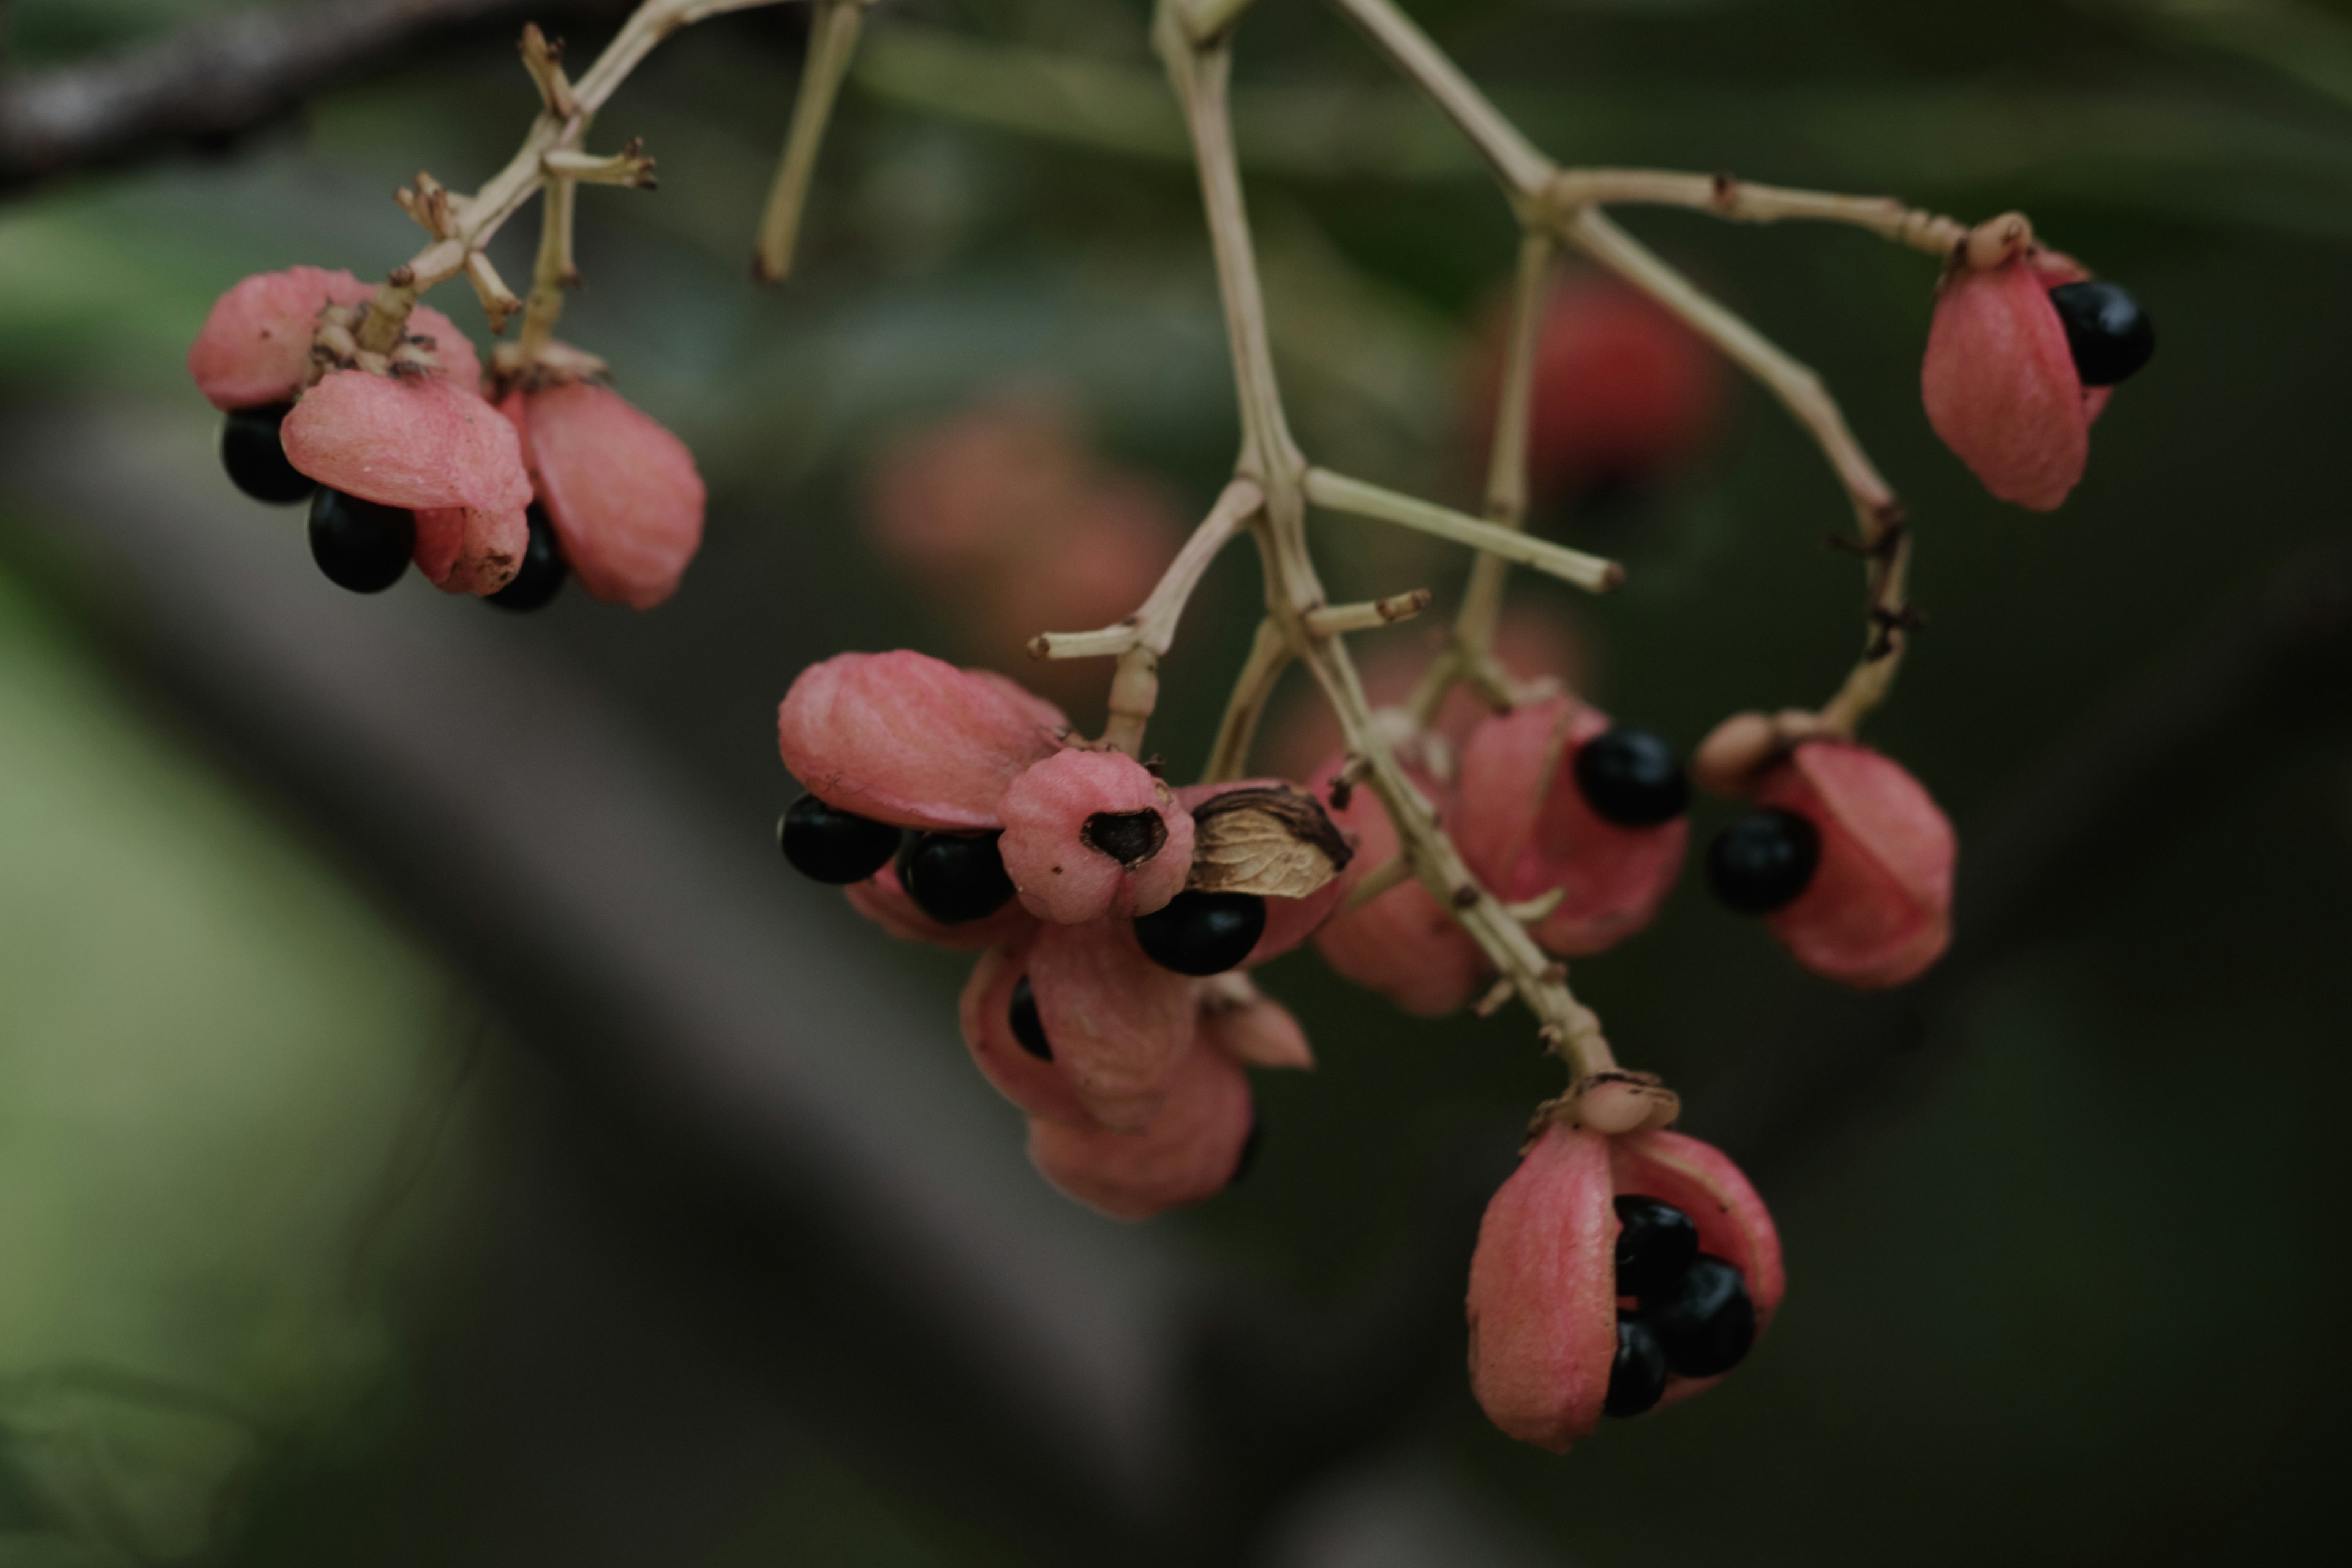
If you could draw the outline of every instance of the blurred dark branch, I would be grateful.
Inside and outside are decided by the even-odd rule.
[[[11,75],[0,86],[0,190],[58,174],[123,163],[178,147],[212,148],[278,120],[329,88],[394,68],[431,46],[488,27],[610,15],[626,8],[627,0],[317,0],[313,4],[278,5],[199,20],[163,39],[109,58]]]

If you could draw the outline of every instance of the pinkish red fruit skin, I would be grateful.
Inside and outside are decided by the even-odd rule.
[[[1183,888],[1193,859],[1194,825],[1191,814],[1177,805],[1174,794],[1134,759],[1119,752],[1072,749],[1046,757],[1024,771],[1004,793],[997,810],[1005,828],[999,847],[1022,904],[1041,919],[1072,925],[1106,917],[1130,918],[1164,908]],[[1087,843],[1085,835],[1089,819],[1105,813],[1119,815],[1150,813],[1159,816],[1165,839],[1155,853],[1131,867]]]
[[[644,611],[671,597],[699,545],[704,529],[706,489],[689,449],[675,435],[607,387],[575,382],[509,395],[501,408],[521,436],[523,452],[538,495],[561,541],[566,563],[591,596]]]
[[[513,429],[473,390],[437,377],[404,378],[353,370],[332,372],[303,395],[282,426],[283,447],[293,467],[323,485],[379,504],[416,509],[468,508],[497,514],[522,511],[532,497]]]
[[[1664,1130],[1611,1136],[1555,1123],[1543,1131],[1488,1205],[1473,1258],[1466,1310],[1473,1388],[1484,1410],[1506,1434],[1558,1453],[1593,1432],[1601,1418],[1616,1345],[1615,1196],[1639,1194],[1658,1198],[1689,1214],[1699,1230],[1699,1250],[1732,1263],[1747,1282],[1760,1338],[1786,1291],[1778,1233],[1764,1205],[1732,1161],[1696,1139]],[[1720,1379],[1691,1379],[1671,1376],[1662,1406],[1702,1391]]]
[[[871,878],[843,889],[852,907],[898,940],[921,942],[955,952],[971,952],[1025,941],[1037,921],[1014,900],[983,920],[947,925],[932,920],[905,891],[893,865],[887,864]]]
[[[373,298],[375,289],[345,271],[298,266],[281,271],[250,275],[217,299],[188,354],[188,368],[201,393],[216,407],[225,410],[265,406],[291,399],[306,382],[319,315],[329,307],[362,305]]]
[[[2081,268],[2051,251],[2031,251],[1990,270],[1958,268],[1939,289],[1922,369],[1923,399],[1932,427],[1996,498],[2038,510],[2054,510],[2081,479],[2087,463],[2089,427],[2105,404],[2105,388],[2085,393],[2048,289],[2088,276]]]
[[[1316,1065],[1309,1042],[1295,1017],[1282,1005],[1262,996],[1239,1007],[1204,1006],[1199,1025],[1203,1037],[1227,1055],[1246,1065],[1265,1068],[1311,1070]]]
[[[1027,942],[994,948],[980,959],[968,981],[960,1001],[960,1023],[963,1038],[983,1077],[1002,1096],[1034,1118],[1078,1129],[1092,1129],[1097,1125],[1057,1065],[1029,1054],[1013,1035],[1009,1014],[1011,997],[1027,965]]]
[[[1559,1454],[1593,1431],[1601,1419],[1615,1352],[1616,1328],[1610,1139],[1594,1131],[1555,1125],[1545,1131],[1490,1202],[1482,1222],[1471,1268],[1466,1310],[1472,1391],[1489,1417],[1507,1435]]]
[[[1947,948],[1957,842],[1948,820],[1922,785],[1900,765],[1874,751],[1851,742],[1812,740],[1801,745],[1760,778],[1754,796],[1759,805],[1790,810],[1810,818],[1821,834],[1821,859],[1811,881],[1794,901],[1766,917],[1766,924],[1807,969],[1852,986],[1869,990],[1903,984],[1927,969]]]
[[[487,595],[504,587],[519,571],[529,542],[528,514],[522,510],[498,512],[456,508],[416,510],[415,563],[425,577],[446,592]]]
[[[1055,1063],[1094,1120],[1114,1131],[1135,1132],[1152,1122],[1194,1034],[1198,983],[1163,969],[1144,955],[1128,923],[1105,921],[1074,926],[1044,923],[1028,952],[1028,973],[1045,1034],[1055,1052]]]
[[[779,744],[784,764],[811,792],[840,809],[900,826],[945,831],[978,831],[1000,827],[997,803],[1020,773],[1062,748],[1057,731],[1067,727],[1057,711],[999,677],[962,669],[908,649],[877,654],[843,654],[808,668],[796,679],[779,709]]]
[[[1474,942],[1418,879],[1408,879],[1357,909],[1339,908],[1314,936],[1316,945],[1328,965],[1341,976],[1385,996],[1407,1012],[1436,1017],[1458,1010],[1476,994],[1486,977],[1486,961]],[[1345,889],[1395,858],[1399,841],[1384,808],[1368,787],[1354,789],[1346,807],[1329,806],[1331,819],[1355,840],[1356,854],[1340,883]],[[1424,777],[1414,780],[1449,822],[1454,815],[1453,793]],[[1329,802],[1328,782],[1339,769],[1336,759],[1316,772],[1318,799]]]
[[[1229,1183],[1253,1124],[1251,1095],[1244,1070],[1222,1051],[1205,1042],[1192,1045],[1172,1072],[1162,1105],[1149,1124],[1136,1131],[1083,1130],[1033,1118],[1028,1132],[1031,1161],[1048,1181],[1066,1194],[1111,1217],[1133,1222],[1213,1196]]]
[[[1589,807],[1572,773],[1574,751],[1611,728],[1609,718],[1595,708],[1561,697],[1519,706],[1508,714],[1490,716],[1470,733],[1458,756],[1455,841],[1474,872],[1501,899],[1517,903],[1563,888],[1559,906],[1530,931],[1542,947],[1565,957],[1600,953],[1650,923],[1680,873],[1687,839],[1687,820],[1680,817],[1653,826],[1631,827],[1603,819]]]

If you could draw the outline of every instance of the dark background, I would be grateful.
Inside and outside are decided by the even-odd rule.
[[[1557,1073],[1516,1018],[1410,1020],[1295,955],[1263,978],[1307,1024],[1319,1070],[1257,1079],[1265,1151],[1248,1184],[1199,1211],[1125,1230],[1045,1193],[954,1038],[961,958],[898,948],[774,863],[773,704],[803,664],[845,647],[965,652],[860,528],[867,470],[889,435],[1016,383],[1062,395],[1108,457],[1204,509],[1232,457],[1233,406],[1195,190],[1130,3],[884,3],[826,150],[798,278],[770,292],[746,279],[750,235],[797,77],[798,18],[755,12],[682,34],[618,95],[594,143],[646,137],[660,193],[585,192],[572,339],[612,359],[622,389],[690,440],[712,489],[708,543],[674,602],[644,616],[570,597],[526,622],[406,583],[380,601],[341,596],[310,570],[294,523],[231,492],[181,360],[213,297],[247,272],[303,261],[378,275],[417,247],[389,192],[422,166],[463,189],[504,162],[532,109],[511,31],[542,14],[588,58],[613,5],[483,6],[192,139],[167,126],[98,167],[22,172],[0,215],[0,1563],[1329,1563],[2272,1561],[2331,1537],[2348,1382],[2345,1225],[2352,552],[2342,500],[2352,202],[2352,12],[2337,5],[1673,0],[1418,5],[1413,11],[1551,154],[1902,195],[1971,221],[2011,207],[2149,305],[2163,348],[2096,428],[2088,479],[2054,517],[1992,503],[1927,429],[1916,391],[1935,264],[1854,232],[1633,212],[1629,224],[1823,374],[1911,510],[1927,629],[1870,738],[1923,778],[1960,826],[1959,942],[1913,992],[1861,999],[1813,981],[1687,877],[1654,929],[1576,973],[1624,1058],[1683,1090],[1686,1127],[1745,1160],[1782,1226],[1792,1290],[1749,1366],[1713,1394],[1553,1458],[1494,1434],[1463,1386],[1458,1300],[1475,1215]],[[1465,363],[1514,242],[1489,183],[1342,22],[1297,0],[1265,0],[1242,32],[1237,109],[1287,395],[1318,461],[1469,505]],[[1859,574],[1821,543],[1844,506],[1816,451],[1745,385],[1696,466],[1564,531],[1627,562],[1629,587],[1603,603],[1521,592],[1575,628],[1597,700],[1689,746],[1729,710],[1820,700],[1853,651]],[[16,0],[8,91],[239,8],[150,0]],[[1182,772],[1203,755],[1255,591],[1237,551],[1185,626],[1153,739]],[[1339,519],[1318,536],[1336,594],[1458,588],[1459,555]],[[1113,73],[1085,100],[1036,87],[1043,53]],[[496,248],[509,280],[529,277],[527,217]]]

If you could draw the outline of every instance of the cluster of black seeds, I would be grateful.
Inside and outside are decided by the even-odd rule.
[[[1717,1375],[1736,1366],[1752,1345],[1756,1330],[1753,1304],[1740,1271],[1724,1259],[1698,1251],[1698,1230],[1686,1212],[1654,1198],[1623,1194],[1613,1199],[1621,1227],[1614,1252],[1615,1286],[1620,1300],[1633,1299],[1633,1308],[1619,1308],[1617,1344],[1603,1412],[1612,1416],[1632,1416],[1653,1409],[1664,1393],[1670,1373],[1696,1378]]]
[[[281,440],[281,426],[292,404],[230,412],[222,427],[219,454],[229,479],[247,496],[271,505],[309,504],[308,534],[313,559],[329,580],[353,593],[371,594],[385,591],[405,575],[415,547],[415,520],[411,510],[372,502],[323,487],[297,470],[286,458]],[[534,502],[529,509],[530,541],[520,571],[505,587],[486,597],[490,604],[510,611],[536,610],[551,601],[569,575],[553,528],[543,510]]]
[[[802,874],[821,882],[840,886],[865,880],[896,858],[899,882],[919,909],[940,924],[964,924],[995,914],[1015,893],[998,847],[1001,834],[902,833],[901,829],[839,809],[809,794],[790,806],[779,823],[779,842],[785,858]],[[1262,936],[1267,917],[1265,900],[1257,895],[1186,890],[1160,910],[1134,921],[1139,945],[1159,965],[1186,975],[1207,976],[1229,971],[1244,960]]]

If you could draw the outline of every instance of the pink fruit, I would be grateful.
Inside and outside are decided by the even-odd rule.
[[[1475,873],[1497,897],[1515,903],[1563,889],[1561,902],[1531,933],[1548,951],[1571,957],[1599,953],[1649,923],[1679,874],[1687,837],[1687,820],[1680,816],[1650,826],[1627,826],[1597,815],[1580,786],[1572,766],[1577,750],[1610,730],[1610,720],[1591,706],[1563,697],[1529,704],[1484,721],[1463,744],[1457,769],[1459,810],[1453,825],[1454,841]]]
[[[1044,924],[1028,952],[1028,972],[1045,1037],[1049,1041],[1055,1065],[1095,1121],[1120,1132],[1137,1131],[1153,1121],[1170,1088],[1171,1079],[1193,1040],[1198,983],[1164,970],[1143,954],[1128,922],[1101,921],[1085,925]]]
[[[226,410],[269,405],[290,400],[308,380],[313,339],[320,313],[331,306],[365,305],[373,296],[375,289],[348,272],[298,265],[283,271],[257,274],[244,279],[216,300],[188,354],[188,368],[199,389],[215,406]]]
[[[2057,508],[2082,477],[2087,462],[2089,427],[2105,407],[2108,390],[2084,388],[2050,289],[2087,277],[2083,268],[2053,252],[2031,247],[1996,267],[1979,269],[1958,263],[1939,287],[1922,370],[1922,392],[1930,424],[1996,498],[2042,511]]]
[[[1804,742],[1761,775],[1754,795],[1759,805],[1794,812],[1812,824],[1821,837],[1819,862],[1809,884],[1791,902],[1766,916],[1768,925],[1806,968],[1859,988],[1902,984],[1926,970],[1948,945],[1956,839],[1948,820],[1922,785],[1900,765],[1876,752],[1852,742],[1819,740]]]
[[[425,577],[446,592],[488,595],[506,585],[519,571],[530,539],[526,510],[490,511],[464,508],[416,510],[415,563]]]
[[[1252,1067],[1282,1069],[1310,1070],[1316,1066],[1312,1051],[1304,1031],[1288,1010],[1268,997],[1257,994],[1233,1005],[1218,998],[1205,998],[1199,1024],[1203,1037],[1234,1059]]]
[[[286,456],[297,469],[330,488],[380,504],[422,510],[461,507],[499,514],[522,511],[532,497],[514,431],[476,391],[438,377],[398,377],[349,369],[331,373],[304,395],[281,427]]]
[[[509,395],[501,408],[521,436],[522,450],[537,493],[562,543],[565,562],[593,597],[646,610],[673,595],[703,535],[706,490],[690,451],[676,436],[605,386],[574,382]]]
[[[1250,1091],[1244,1070],[1223,1051],[1204,1042],[1191,1046],[1172,1073],[1158,1112],[1147,1124],[1132,1131],[1077,1128],[1038,1118],[1030,1121],[1029,1152],[1033,1162],[1050,1183],[1070,1196],[1112,1217],[1133,1221],[1213,1196],[1230,1184],[1254,1125]]]
[[[1111,916],[1126,919],[1160,910],[1182,889],[1192,862],[1194,823],[1167,785],[1123,752],[1073,749],[1041,759],[1013,782],[997,807],[1005,829],[999,848],[1023,905],[1042,919],[1071,925]]]
[[[1760,1336],[1786,1287],[1778,1238],[1769,1213],[1738,1168],[1711,1146],[1673,1131],[1653,1131],[1612,1137],[1585,1128],[1553,1124],[1538,1138],[1486,1209],[1473,1259],[1466,1307],[1473,1389],[1489,1417],[1507,1435],[1559,1453],[1594,1431],[1604,1411],[1617,1345],[1619,1298],[1614,1257],[1620,1226],[1612,1202],[1620,1195],[1651,1196],[1678,1208],[1698,1226],[1698,1251],[1730,1263],[1745,1283]],[[1688,1397],[1718,1379],[1670,1377],[1661,1404]]]
[[[815,795],[838,808],[897,826],[954,832],[999,828],[997,805],[1008,786],[1027,768],[1058,751],[1066,723],[1056,710],[996,675],[962,669],[910,650],[877,654],[844,654],[810,667],[796,679],[778,711],[780,749],[786,766]]]
[[[1025,1048],[1016,1037],[1010,1017],[1014,991],[1026,974],[1027,941],[994,948],[981,958],[963,990],[960,1008],[960,1024],[965,1042],[982,1073],[999,1093],[1034,1118],[1083,1130],[1097,1125],[1055,1061],[1041,1058]]]
[[[1410,1012],[1435,1017],[1457,1010],[1475,995],[1487,976],[1486,963],[1477,946],[1417,879],[1409,878],[1356,910],[1345,908],[1345,900],[1313,939],[1328,963],[1341,975],[1385,996]],[[1355,839],[1356,854],[1342,882],[1348,887],[1395,858],[1399,842],[1386,811],[1368,788],[1357,787],[1345,804],[1330,805],[1331,820]],[[1450,820],[1453,804],[1451,793],[1425,777],[1415,780]],[[1318,797],[1329,800],[1329,783],[1341,765],[1335,760],[1316,772]]]

